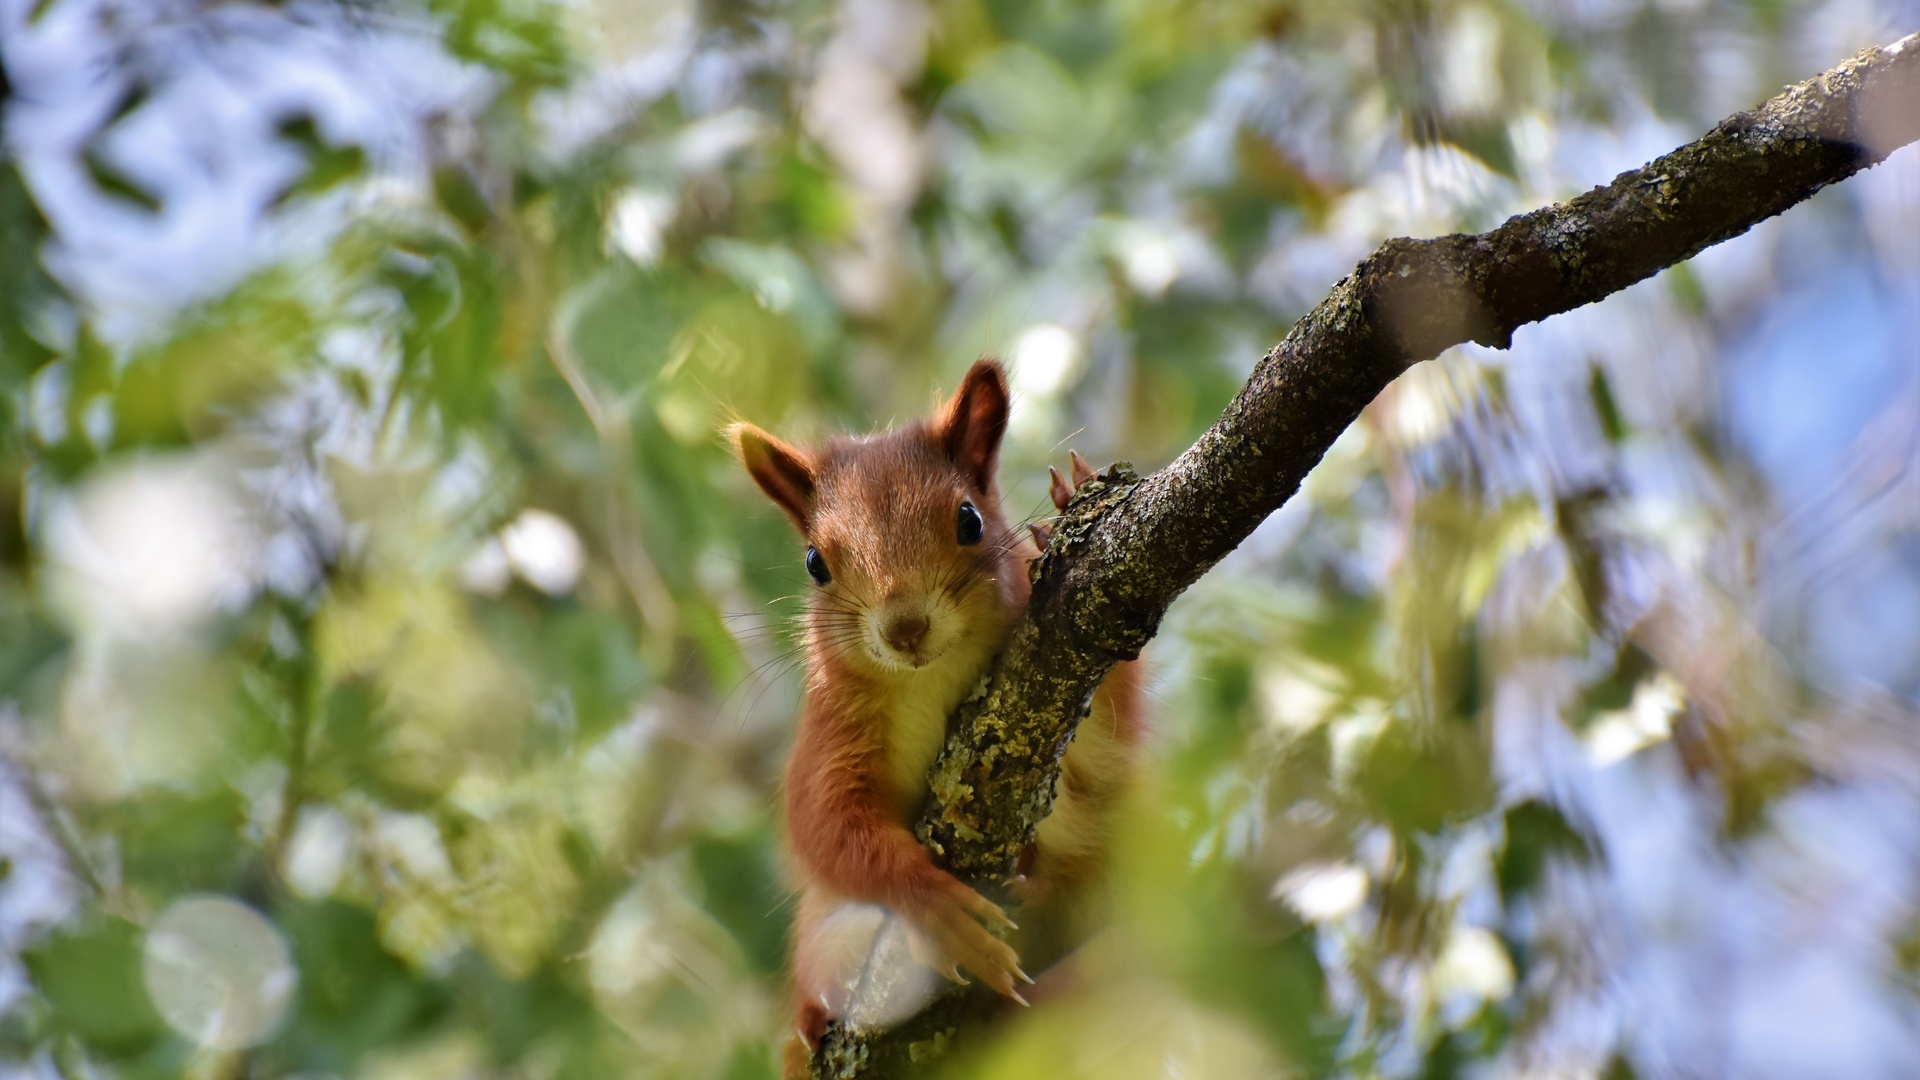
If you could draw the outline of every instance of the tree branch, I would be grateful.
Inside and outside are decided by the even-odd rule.
[[[1061,752],[1098,684],[1115,663],[1138,655],[1173,600],[1285,502],[1361,409],[1405,369],[1466,340],[1506,349],[1518,327],[1604,298],[1748,229],[1920,138],[1920,33],[1883,48],[1871,49],[1747,112],[1730,117],[1702,138],[1570,201],[1520,215],[1486,234],[1388,240],[1270,350],[1215,425],[1166,469],[1142,480],[1120,465],[1082,487],[1039,564],[1031,606],[981,692],[959,709],[936,765],[918,833],[940,862],[984,891],[1000,887],[1051,802]],[[981,1002],[953,991],[911,1020],[885,1032],[836,1026],[814,1066],[821,1076],[888,1077],[907,1074],[946,1046],[952,1032]]]

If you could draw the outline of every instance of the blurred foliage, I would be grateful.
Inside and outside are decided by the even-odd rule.
[[[71,152],[113,214],[167,215],[185,197],[117,138],[193,108],[187,72],[240,17],[293,66],[397,36],[428,46],[475,82],[452,106],[410,115],[411,158],[321,111],[268,105],[248,151],[294,162],[259,208],[259,226],[307,230],[234,276],[181,264],[213,286],[129,324],[127,298],[91,286],[67,208],[21,150],[0,167],[0,802],[0,1066],[35,1076],[769,1077],[784,1022],[785,907],[772,798],[797,696],[791,623],[804,585],[793,537],[733,466],[715,432],[736,415],[803,437],[915,415],[978,354],[1008,356],[1020,399],[1002,471],[1015,516],[1044,505],[1044,466],[1073,445],[1094,458],[1164,463],[1204,430],[1260,355],[1358,257],[1387,235],[1479,228],[1640,160],[1604,149],[1628,128],[1650,153],[1832,60],[1795,45],[1822,9],[1781,3],[1126,2],[520,0],[254,5],[53,0],[16,15],[18,60],[57,24],[104,37],[119,98]],[[1292,505],[1178,605],[1154,649],[1156,749],[1118,854],[1116,926],[1080,956],[1084,981],[962,1058],[965,1076],[1280,1076],[1636,1075],[1634,1031],[1594,1004],[1621,959],[1602,924],[1614,866],[1589,789],[1608,766],[1679,779],[1723,844],[1827,769],[1794,731],[1826,701],[1750,601],[1758,474],[1677,342],[1735,332],[1723,296],[1688,269],[1607,306],[1587,330],[1643,322],[1670,353],[1619,330],[1500,355],[1458,351],[1407,376],[1344,436]],[[237,898],[272,921],[296,978],[284,1016],[232,1046],[185,1022],[219,1005],[217,978],[176,1002],[155,987],[160,915],[199,893]],[[36,87],[15,72],[15,116]]]

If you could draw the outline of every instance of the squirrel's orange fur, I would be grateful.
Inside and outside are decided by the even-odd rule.
[[[927,771],[944,740],[948,716],[984,674],[1029,601],[1028,563],[1039,554],[1031,538],[1009,526],[1000,504],[995,472],[1010,401],[1000,365],[982,360],[970,369],[956,395],[930,417],[894,431],[799,449],[745,423],[728,433],[748,471],[818,552],[830,580],[813,588],[805,625],[806,679],[802,712],[785,779],[785,821],[800,895],[793,939],[799,1045],[790,1047],[788,1071],[804,1071],[806,1055],[839,1009],[864,956],[834,932],[837,914],[854,905],[884,905],[908,924],[915,957],[954,979],[962,969],[1016,1000],[1024,977],[1015,948],[988,929],[1013,930],[1003,910],[935,864],[909,830],[926,796]],[[1068,922],[1102,865],[1110,807],[1125,785],[1140,732],[1136,665],[1120,664],[1102,687],[1065,757],[1053,812],[1040,826],[1021,890],[1036,921]],[[963,502],[979,514],[979,539],[963,543]],[[1062,508],[1070,492],[1056,475],[1052,495]],[[1092,474],[1075,454],[1075,483]]]

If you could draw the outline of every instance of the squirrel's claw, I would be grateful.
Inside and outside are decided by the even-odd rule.
[[[949,981],[960,986],[971,986],[971,981],[961,971],[959,957],[933,936],[915,931],[908,936],[909,951],[916,962],[931,969]]]
[[[1051,525],[1043,523],[1028,523],[1027,528],[1040,551],[1044,552],[1049,545],[1052,531]]]
[[[1096,472],[1077,451],[1070,450],[1070,461],[1074,488],[1076,489],[1096,476]]]
[[[1018,926],[999,905],[995,904],[976,892],[968,890],[961,901],[961,907],[990,927],[996,927],[1005,931],[1018,931]]]
[[[909,937],[909,947],[917,961],[956,983],[966,984],[961,969],[1003,996],[1018,999],[1017,987],[1024,974],[1019,968],[1018,955],[1011,945],[995,936],[988,926],[1014,929],[1013,923],[998,906],[961,885],[943,901],[933,905],[914,920],[914,932]]]
[[[1073,493],[1073,488],[1068,486],[1065,480],[1056,468],[1049,466],[1048,470],[1050,478],[1049,487],[1049,495],[1057,510],[1064,511],[1071,500]]]
[[[1079,452],[1070,450],[1070,471],[1072,479],[1071,486],[1056,468],[1049,466],[1049,494],[1056,508],[1062,512],[1066,509],[1077,489],[1096,476],[1096,472]]]

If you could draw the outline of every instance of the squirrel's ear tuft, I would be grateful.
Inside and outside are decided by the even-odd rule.
[[[728,428],[727,435],[746,469],[758,485],[789,517],[803,534],[807,531],[815,497],[815,467],[804,453],[753,425],[746,423],[736,423]]]
[[[937,413],[932,433],[945,452],[983,492],[993,490],[999,448],[1008,424],[1010,400],[1004,372],[997,361],[982,359],[970,368],[952,399]]]

